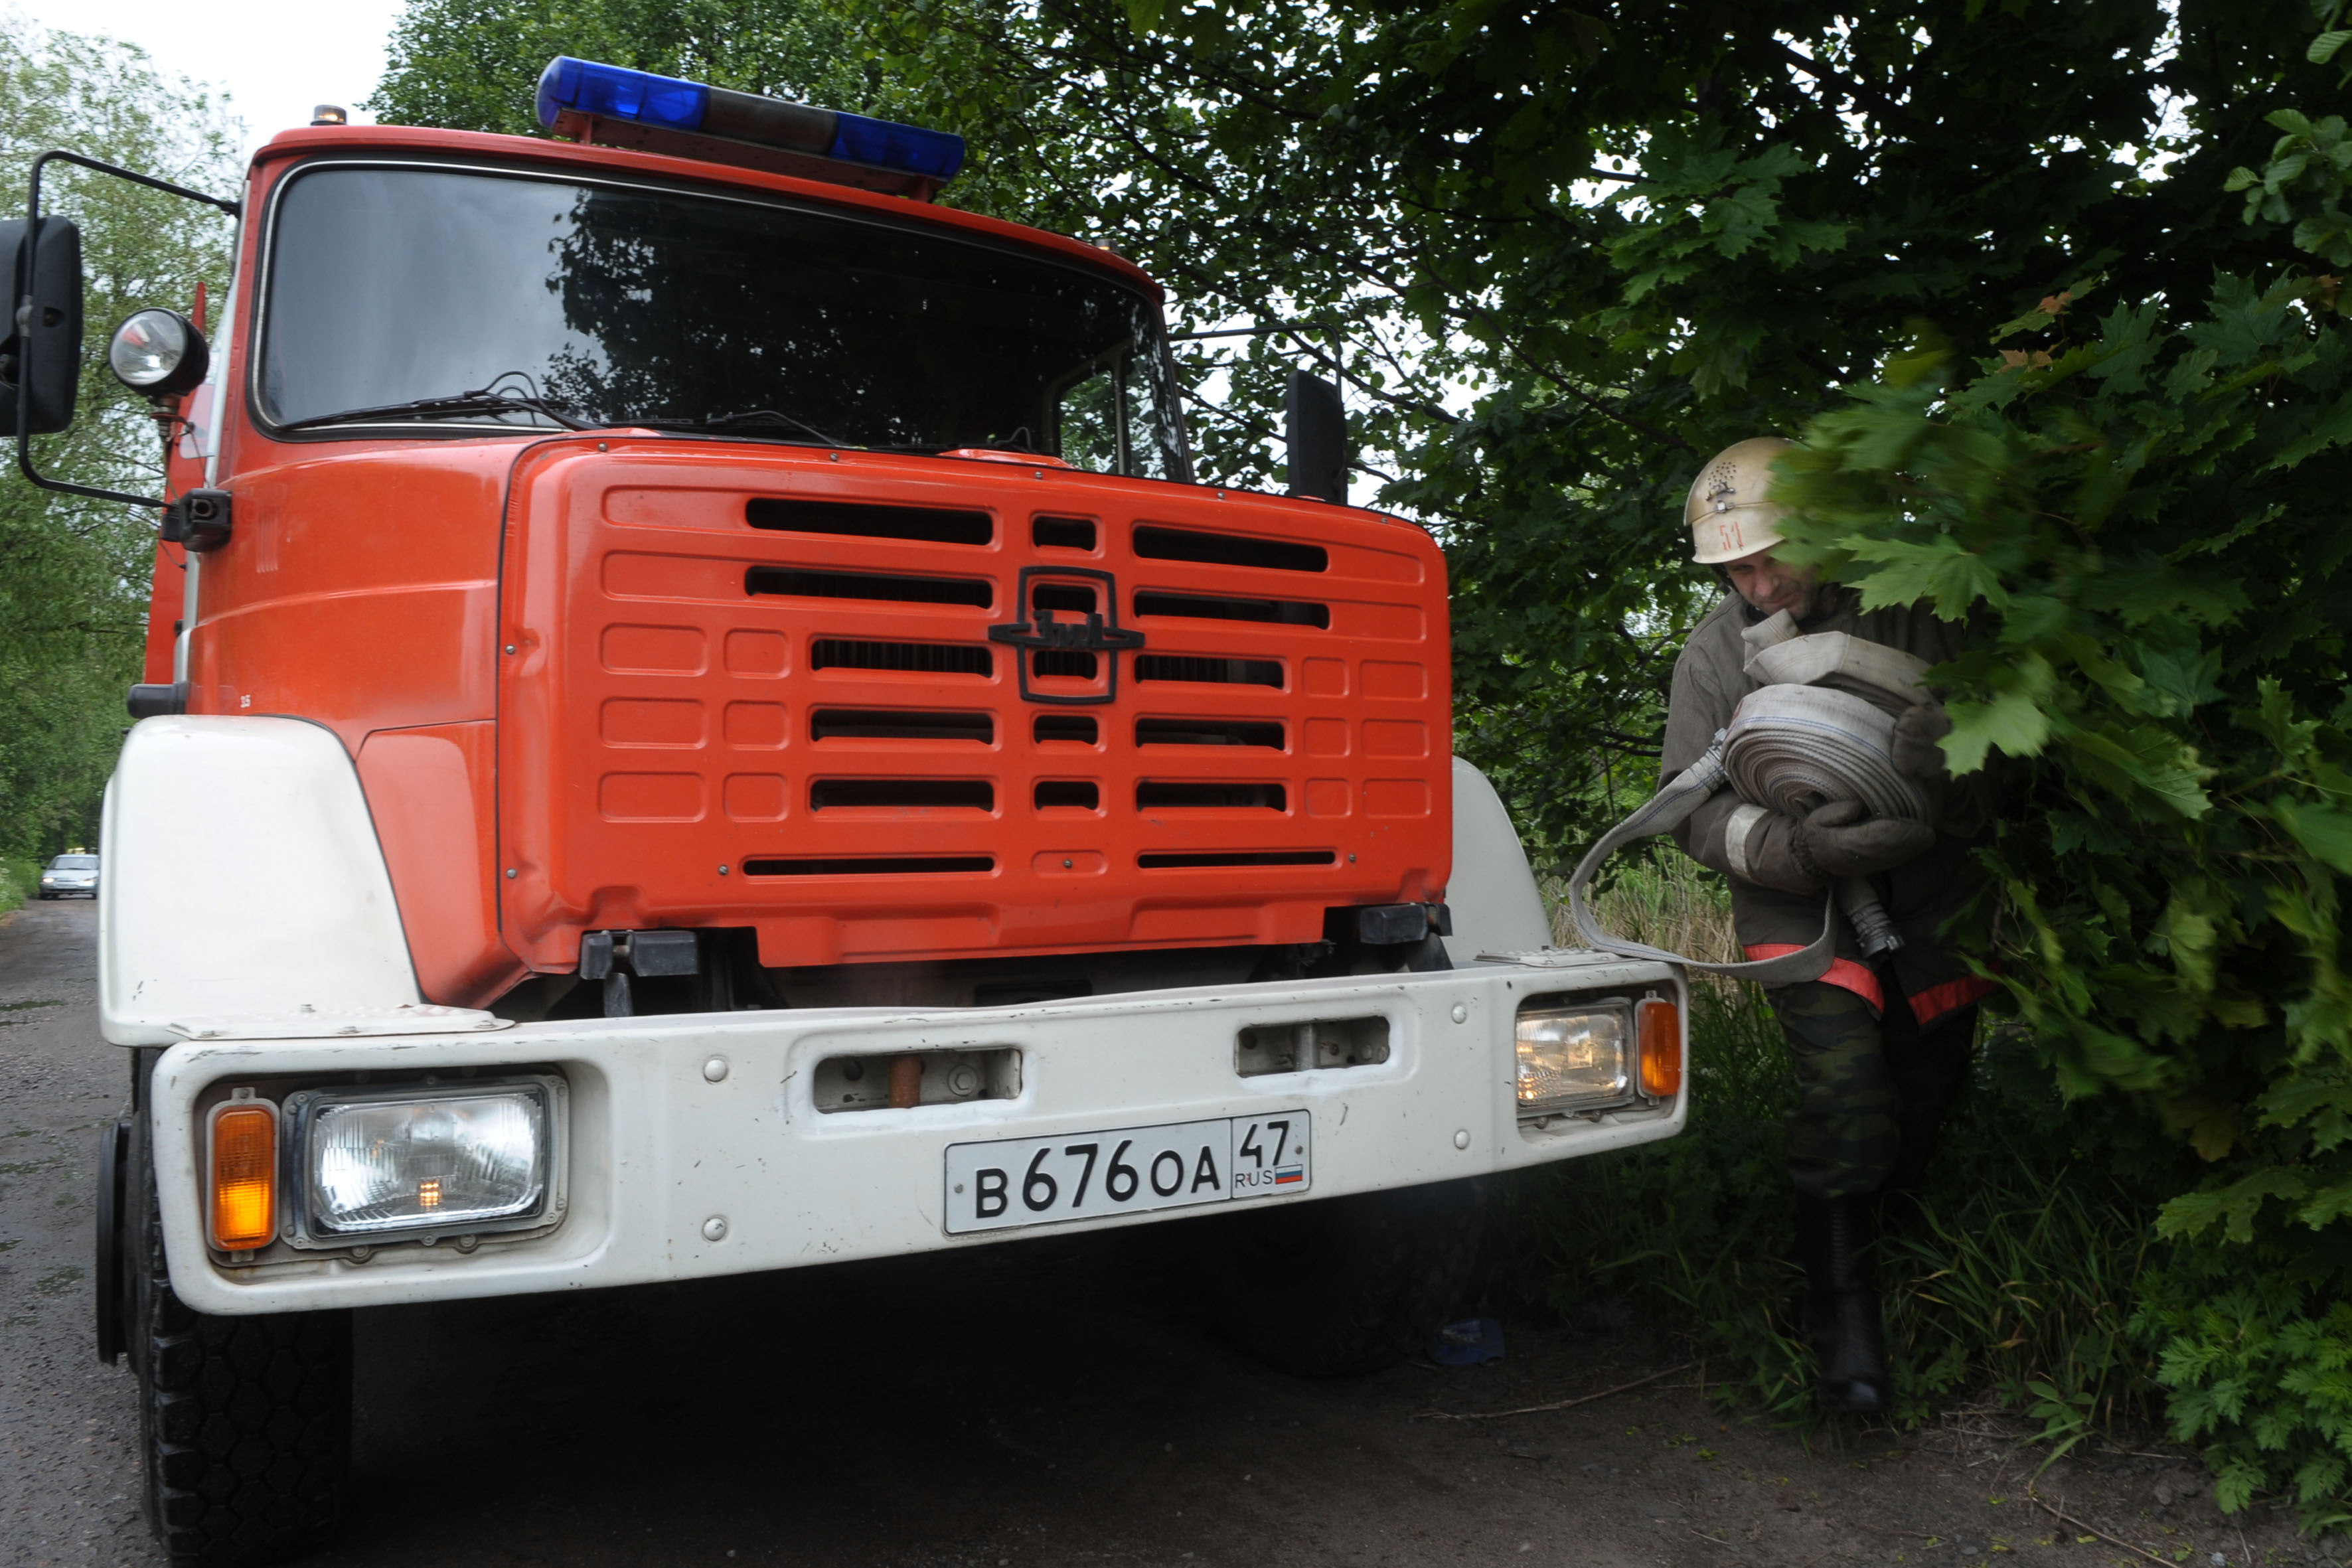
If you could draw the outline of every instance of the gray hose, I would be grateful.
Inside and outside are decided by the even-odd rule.
[[[1709,751],[1591,847],[1571,875],[1569,889],[1571,919],[1582,941],[1595,949],[1776,985],[1819,979],[1835,958],[1836,914],[1833,901],[1824,904],[1824,928],[1821,938],[1801,952],[1767,960],[1728,963],[1707,963],[1611,935],[1600,924],[1584,898],[1592,876],[1617,848],[1642,838],[1671,831],[1727,782],[1724,754],[1727,732],[1719,732]]]
[[[1870,957],[1900,946],[1901,939],[1864,879],[1846,879],[1825,899],[1822,935],[1801,951],[1771,959],[1724,963],[1707,963],[1612,936],[1601,926],[1585,898],[1592,878],[1618,847],[1676,827],[1720,788],[1729,785],[1745,801],[1799,817],[1830,801],[1860,800],[1874,816],[1931,822],[1932,804],[1920,787],[1893,766],[1894,719],[1882,705],[1843,687],[1851,684],[1873,688],[1898,704],[1923,698],[1925,662],[1897,650],[1837,634],[1773,640],[1769,622],[1747,667],[1753,675],[1794,674],[1839,682],[1837,686],[1779,683],[1759,687],[1743,699],[1708,752],[1596,843],[1580,861],[1569,882],[1570,914],[1580,938],[1595,949],[1776,985],[1819,979],[1834,961],[1840,906]]]

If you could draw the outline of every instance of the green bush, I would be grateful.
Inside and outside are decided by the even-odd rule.
[[[1961,773],[2006,756],[2014,802],[1985,861],[2000,897],[1977,912],[1964,943],[1982,954],[2066,1095],[2147,1108],[2205,1163],[2168,1185],[2134,1296],[2136,1331],[2158,1346],[2175,1434],[2204,1448],[2229,1509],[2268,1489],[2291,1494],[2314,1529],[2352,1510],[2352,1005],[2339,877],[2352,873],[2352,540],[2345,500],[2352,491],[2352,335],[2339,310],[2339,279],[2288,269],[2265,279],[2218,274],[2206,300],[2126,300],[2084,320],[2083,286],[2003,328],[2000,354],[1969,365],[1932,342],[1810,428],[1780,493],[1805,511],[1799,536],[1870,605],[1924,602],[1980,628],[1978,647],[1940,672],[1957,724],[1945,751]],[[2246,216],[2332,254],[2348,170],[2343,123],[2280,111],[2272,163],[2231,184],[2256,187]]]
[[[2170,1421],[2177,1437],[2200,1446],[2216,1470],[2220,1500],[2234,1510],[2263,1489],[2278,1489],[2299,1500],[2307,1531],[2352,1521],[2345,1458],[2352,1445],[2352,1306],[2343,1297],[2345,1238],[2327,1230],[2316,1236],[2273,1215],[2258,1223],[2251,1240],[2226,1244],[2205,1238],[2171,1246],[2168,1264],[2144,1279],[2135,1327],[2144,1340],[2162,1348],[2158,1378],[2170,1391]]]
[[[40,861],[24,857],[0,854],[0,915],[20,907],[37,889]]]

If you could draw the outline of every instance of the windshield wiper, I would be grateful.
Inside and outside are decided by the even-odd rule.
[[[282,430],[296,430],[387,417],[431,418],[475,414],[526,413],[539,415],[572,431],[599,427],[572,415],[564,405],[544,397],[507,390],[482,389],[397,404],[357,408],[284,423],[277,426]]]
[[[1001,437],[992,436],[974,441],[957,442],[954,446],[975,447],[982,449],[1022,452],[1035,456],[1050,456],[1033,437],[1025,424]],[[953,449],[942,447],[941,450]]]
[[[854,444],[841,442],[800,419],[770,409],[752,409],[694,419],[630,419],[624,423],[646,428],[690,433],[703,432],[719,433],[746,430],[791,430],[800,432],[819,445],[853,450]]]

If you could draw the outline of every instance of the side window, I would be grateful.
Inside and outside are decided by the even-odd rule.
[[[1166,362],[1154,356],[1129,359],[1123,367],[1120,389],[1126,446],[1125,472],[1141,477],[1166,479],[1182,478],[1177,433],[1163,426],[1160,409],[1172,404],[1161,386]]]
[[[1176,400],[1169,382],[1170,364],[1164,355],[1115,351],[1115,356],[1073,381],[1062,391],[1056,410],[1060,456],[1075,467],[1107,473],[1120,473],[1152,479],[1179,479],[1187,477],[1181,433],[1168,422]]]
[[[1107,365],[1070,385],[1062,395],[1059,408],[1060,457],[1075,467],[1107,473],[1119,471],[1118,433],[1116,422],[1119,403],[1117,368]]]

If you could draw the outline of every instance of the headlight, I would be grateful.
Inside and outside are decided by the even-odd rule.
[[[109,346],[109,364],[114,374],[131,390],[156,397],[177,396],[202,382],[208,368],[208,350],[203,336],[187,319],[170,310],[152,309],[136,311],[118,327]]]
[[[538,1078],[473,1085],[429,1085],[394,1090],[306,1091],[288,1097],[284,1110],[292,1125],[293,1174],[299,1197],[298,1245],[330,1246],[528,1228],[551,1217],[560,1180],[563,1115],[560,1079]]]
[[[1633,1100],[1633,1038],[1632,1005],[1622,1000],[1567,1006],[1531,1006],[1517,1016],[1517,1103],[1522,1118],[1620,1104]]]

